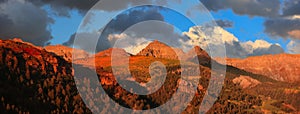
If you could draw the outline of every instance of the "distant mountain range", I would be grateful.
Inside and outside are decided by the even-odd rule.
[[[173,48],[163,43],[156,40],[140,51],[137,55],[140,56],[148,56],[158,58],[163,58],[170,59],[181,60],[185,61],[190,60],[195,58],[199,59],[200,64],[210,63],[211,59],[207,52],[206,52],[198,46],[196,46],[186,53],[182,50],[178,48]]]
[[[88,57],[75,60],[74,62],[80,64],[88,66],[91,66],[91,62],[95,61],[91,59],[96,59],[97,63],[101,63],[102,62],[102,66],[106,66],[105,63],[110,63],[111,62],[107,62],[108,61],[110,61],[110,57],[113,56],[113,53],[117,55],[114,56],[143,56],[157,58],[166,59],[177,60],[181,60],[186,61],[199,58],[198,62],[200,62],[200,64],[209,64],[211,60],[211,59],[207,52],[206,52],[198,46],[196,46],[186,53],[182,50],[178,48],[173,48],[163,43],[156,40],[152,42],[138,53],[136,55],[132,55],[128,53],[123,49],[117,48],[112,48],[99,52],[94,55]],[[104,64],[103,62],[105,61],[106,61]]]
[[[293,82],[300,82],[300,66],[294,61],[299,61],[300,55],[284,54],[276,54],[274,55],[253,56],[244,59],[226,58],[226,64],[236,67],[249,72],[266,76],[278,81]],[[157,41],[152,41],[154,42],[148,44],[148,46],[141,50],[136,56],[148,56],[157,58],[178,59],[178,61],[180,56],[182,60],[195,59],[195,54],[197,55],[197,59],[200,58],[199,60],[200,64],[208,64],[211,60],[210,56],[202,49],[198,46],[196,46],[191,50],[185,54],[180,48],[172,48],[165,44],[161,42]],[[116,48],[116,49],[110,48],[112,49],[104,50],[94,55],[97,57],[110,57],[113,50],[117,52],[116,53],[124,55],[131,55],[124,50]],[[48,46],[44,48],[50,51],[55,53],[58,55],[62,56],[62,51],[55,51],[58,50],[64,50],[69,49],[64,46]],[[87,53],[80,50],[78,52],[82,52],[82,54],[79,54],[81,59],[88,58],[94,56],[87,56]],[[70,51],[64,55],[68,54],[70,59]],[[52,50],[48,47],[52,47]],[[215,59],[218,61],[218,58]]]
[[[130,108],[138,110],[153,108],[165,103],[172,95],[176,89],[179,80],[183,81],[190,85],[185,79],[178,79],[181,73],[179,59],[186,61],[191,61],[198,59],[200,64],[188,63],[191,69],[196,66],[200,68],[200,80],[194,80],[194,77],[188,77],[194,81],[199,81],[199,83],[195,97],[183,113],[197,113],[203,97],[206,94],[209,80],[215,80],[210,78],[210,74],[214,73],[209,67],[211,63],[219,60],[212,57],[197,45],[186,53],[179,49],[173,48],[159,41],[154,41],[144,48],[136,55],[131,55],[122,49],[114,48],[102,51],[93,55],[82,50],[70,48],[62,45],[42,47],[38,47],[20,40],[16,39],[14,40],[0,40],[0,109],[0,113],[91,113],[91,110],[101,113],[122,113],[117,110],[96,109],[94,105],[100,105],[91,103],[85,104],[78,93],[73,76],[73,69],[72,64],[84,68],[87,72],[81,74],[89,76],[89,72],[95,72],[88,67],[95,66],[96,72],[100,81],[96,80],[89,80],[89,78],[84,78],[84,84],[100,83],[109,96],[121,105]],[[245,59],[227,59],[227,71],[222,91],[218,99],[207,113],[299,113],[300,109],[300,90],[299,77],[299,65],[296,65],[300,55],[278,54],[280,55],[267,55],[254,57],[250,57]],[[118,56],[128,57],[130,66],[129,67],[135,80],[130,79],[126,81],[146,82],[150,79],[148,66],[155,61],[160,61],[166,65],[168,72],[166,81],[162,88],[153,94],[145,96],[135,95],[121,88],[113,76],[111,65],[111,58],[113,51]],[[99,101],[106,102],[101,95],[89,95],[89,101]],[[79,88],[88,91],[99,91],[99,87],[92,90],[86,88]],[[105,107],[114,107],[114,104],[106,103]],[[190,94],[188,90],[179,90],[186,94]],[[72,51],[76,54],[76,58],[72,59]],[[177,99],[175,103],[181,103],[183,99]],[[122,65],[123,61],[119,60],[117,65]],[[219,96],[215,93],[209,93],[213,96]],[[87,108],[87,105],[93,107],[92,109]],[[121,70],[116,73],[122,73]]]

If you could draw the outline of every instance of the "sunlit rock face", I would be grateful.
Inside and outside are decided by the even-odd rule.
[[[260,82],[259,81],[248,76],[242,76],[241,74],[241,76],[234,79],[233,78],[233,83],[240,85],[241,87],[245,89],[248,88],[252,88],[257,86],[262,83]]]
[[[184,51],[178,48],[174,48],[170,47],[167,45],[158,41],[154,41],[151,43],[145,48],[136,55],[143,56],[148,56],[158,58],[173,59],[190,60],[196,58],[202,60],[200,61],[205,61],[209,62],[210,61],[210,57],[208,53],[204,50],[198,46],[196,46],[185,53]]]
[[[172,48],[165,44],[156,40],[154,41],[147,46],[147,47],[140,51],[137,55],[140,56],[148,56],[158,58],[174,59],[178,59],[178,57],[176,53]]]

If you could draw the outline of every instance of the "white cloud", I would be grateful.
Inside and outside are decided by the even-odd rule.
[[[184,32],[183,34],[191,39],[187,41],[182,41],[182,42],[184,46],[182,47],[186,47],[198,45],[207,51],[210,50],[210,52],[216,52],[225,45],[226,47],[226,51],[227,57],[236,58],[242,58],[250,56],[262,55],[267,54],[275,54],[282,53],[284,52],[280,45],[278,44],[273,44],[268,42],[264,40],[257,40],[254,42],[250,41],[246,42],[241,42],[232,34],[220,27],[200,26],[195,26],[197,27],[192,27],[188,32]]]
[[[203,48],[207,48],[208,44],[215,44],[220,45],[224,44],[224,42],[231,44],[234,42],[238,42],[238,39],[232,34],[231,34],[220,27],[216,27],[200,26],[196,26],[191,28],[190,28],[188,32],[183,32],[183,35],[185,35],[191,39],[184,43],[186,43],[189,45],[198,45],[202,47]]]
[[[295,20],[300,19],[300,15],[294,15],[290,16],[282,17],[285,19]]]
[[[136,36],[124,33],[120,33],[122,34],[112,34],[108,35],[108,39],[111,44],[112,44],[114,48],[121,48],[125,50],[127,52],[132,54],[136,54],[146,47],[150,42],[151,44],[151,41],[146,39],[147,38],[140,37],[142,38],[137,38]]]
[[[261,48],[270,48],[272,44],[264,40],[259,40],[261,39],[254,41],[256,42],[250,41],[247,42],[241,43],[242,47],[247,51],[245,52],[251,53],[255,52],[253,51]]]
[[[280,45],[281,44],[272,44],[264,40],[259,40],[261,39],[254,41],[256,42],[249,41],[245,43],[241,43],[244,48],[248,53],[248,56],[262,55],[267,54],[276,54],[283,53],[284,51]]]
[[[250,45],[254,48],[252,49],[265,48],[269,48],[272,44],[264,40],[259,40],[261,39],[254,41],[256,42],[249,41],[244,44]]]
[[[254,41],[240,42],[237,37],[220,27],[202,26],[197,26],[190,28],[188,32],[181,33],[189,39],[187,40],[179,40],[179,44],[181,45],[176,48],[180,48],[187,53],[191,48],[195,46],[199,46],[212,55],[213,52],[214,56],[224,53],[222,51],[226,50],[227,57],[234,58],[244,58],[250,56],[262,55],[267,54],[278,54],[284,52],[279,44],[273,44],[261,39]],[[109,35],[108,39],[110,43],[115,44],[113,47],[126,49],[127,53],[136,54],[147,46],[151,41],[146,38],[142,37],[140,38],[133,35],[123,33],[121,34],[113,34]],[[226,49],[223,48],[225,44]]]
[[[108,41],[109,41],[113,44],[119,39],[121,39],[129,37],[127,34],[121,33],[123,34],[109,34],[108,37]]]
[[[287,46],[288,52],[292,54],[300,54],[300,41],[298,40],[292,40],[292,42],[291,40]]]
[[[127,52],[135,55],[138,53],[143,49],[148,46],[151,42],[152,41],[144,41],[142,42],[137,42],[136,45],[132,45],[125,48],[123,49]]]

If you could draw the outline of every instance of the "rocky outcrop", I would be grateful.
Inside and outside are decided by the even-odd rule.
[[[234,79],[233,78],[233,83],[236,84],[240,85],[243,89],[256,87],[258,85],[262,83],[260,82],[259,81],[248,76],[241,76],[239,77],[238,77]]]

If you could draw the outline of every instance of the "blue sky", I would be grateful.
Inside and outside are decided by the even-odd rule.
[[[252,17],[245,15],[238,15],[233,13],[232,10],[220,10],[222,11],[215,12],[211,12],[213,16],[216,20],[219,19],[232,21],[234,23],[233,27],[229,28],[224,28],[231,33],[233,33],[239,40],[243,42],[248,41],[254,41],[258,39],[262,39],[267,41],[271,43],[276,43],[280,44],[286,51],[286,46],[289,42],[289,40],[287,40],[280,38],[272,38],[265,33],[264,32],[264,25],[265,19],[266,18],[254,16],[256,17]]]
[[[248,41],[254,41],[258,39],[262,39],[267,41],[271,43],[276,43],[280,44],[287,51],[286,46],[289,42],[291,40],[287,40],[282,38],[273,38],[264,33],[264,26],[265,18],[263,17],[259,17],[255,16],[253,17],[246,15],[240,15],[236,14],[230,9],[226,9],[224,10],[220,10],[216,12],[211,11],[210,14],[211,13],[214,19],[219,20],[225,20],[232,21],[234,25],[233,26],[233,27],[228,28],[224,28],[229,32],[234,34],[239,40],[243,42]],[[51,44],[61,44],[69,40],[70,36],[77,31],[78,28],[84,16],[77,11],[76,10],[72,10],[69,17],[63,17],[55,15],[50,15],[55,21],[55,23],[50,25],[49,26],[51,30],[54,39],[51,40]],[[181,15],[177,13],[165,11],[161,12],[164,17],[165,21],[178,26],[183,30],[188,31],[188,30],[193,24],[188,21]],[[47,11],[51,14],[51,9],[46,7]]]
[[[175,12],[171,11],[167,10],[169,11],[163,11],[161,12],[164,17],[164,20],[172,25],[176,26],[182,31],[188,31],[190,27],[194,26],[196,24],[192,24],[194,23],[192,22],[183,15],[174,11]]]
[[[73,40],[69,40],[72,35],[79,29],[86,12],[90,11],[91,7],[96,9],[92,11],[100,12],[100,15],[92,16],[92,23],[87,24],[88,28],[80,29],[80,33],[88,31],[95,35],[99,33],[99,29],[101,29],[111,20],[111,16],[116,16],[121,10],[125,10],[136,5],[162,5],[180,12],[186,16],[183,16],[171,11],[163,11],[165,10],[147,12],[147,14],[143,14],[143,12],[139,11],[140,18],[129,18],[132,17],[139,17],[135,15],[124,15],[113,26],[118,29],[131,24],[139,19],[146,20],[143,18],[159,18],[159,20],[167,22],[172,25],[176,25],[175,33],[182,33],[178,30],[188,31],[192,24],[184,17],[188,17],[196,25],[203,25],[203,22],[210,22],[214,20],[226,30],[226,31],[218,28],[213,28],[223,32],[224,36],[231,35],[226,32],[227,30],[239,39],[240,44],[243,48],[247,48],[248,44],[253,46],[245,51],[250,52],[255,48],[262,48],[262,46],[273,47],[271,50],[278,50],[282,53],[282,49],[273,43],[280,44],[287,53],[300,53],[299,44],[300,46],[300,0],[190,0],[186,1],[180,0],[149,0],[143,2],[128,0],[100,0],[76,0],[71,3],[67,0],[53,0],[49,1],[41,0],[6,0],[0,3],[0,9],[2,9],[0,13],[0,35],[1,39],[21,38],[23,41],[32,43],[39,46],[61,44],[65,43],[71,45]],[[257,43],[243,43],[247,41],[255,41],[259,39]],[[167,37],[173,37],[169,32],[165,32]],[[165,26],[159,25],[162,30]],[[221,35],[216,37],[226,38]],[[234,42],[239,42],[233,37]],[[206,27],[202,31],[208,30]],[[207,31],[209,34],[214,32]],[[100,7],[92,7],[96,5]],[[205,4],[206,10],[203,8]]]
[[[51,41],[52,44],[61,44],[69,40],[70,36],[76,32],[83,18],[82,14],[75,10],[74,10],[70,12],[70,17],[64,17],[60,16],[54,15],[51,16],[55,19],[55,23],[50,25],[50,28],[52,32],[53,38]]]

